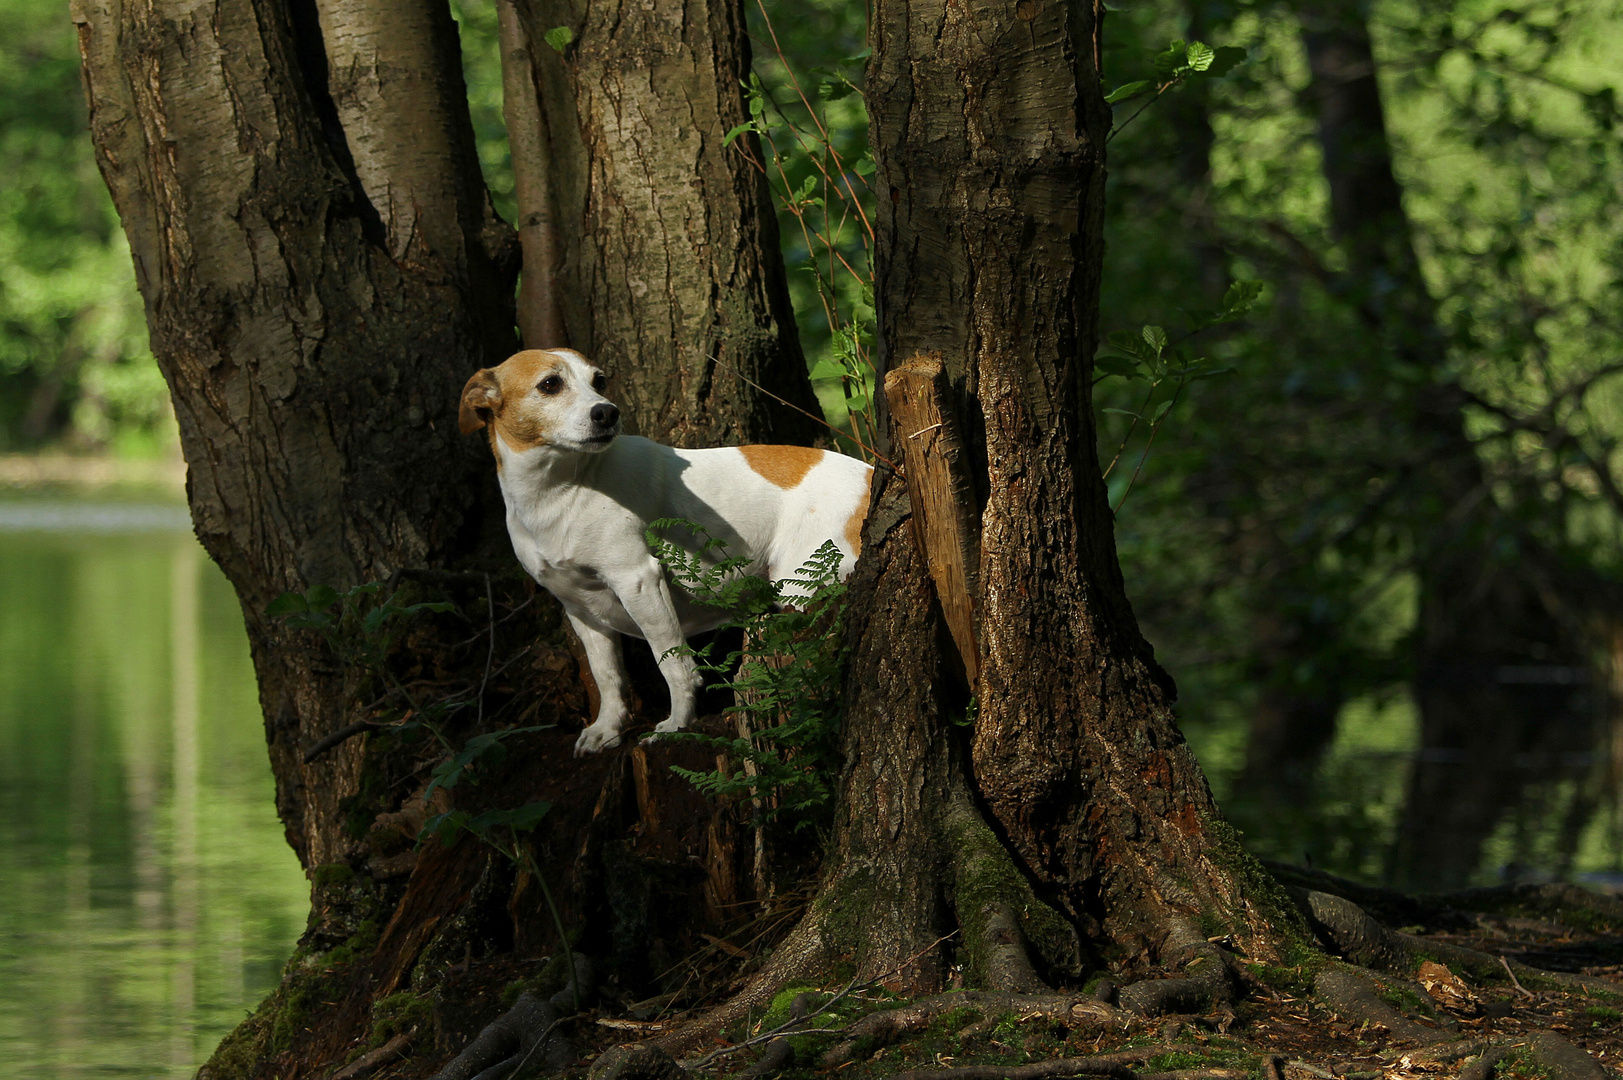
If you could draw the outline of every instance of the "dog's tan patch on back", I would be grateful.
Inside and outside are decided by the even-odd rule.
[[[871,487],[864,487],[859,503],[853,512],[846,525],[845,533],[848,544],[852,552],[860,554],[862,538],[862,532],[869,509],[871,496]]]
[[[809,472],[822,460],[824,451],[805,447],[777,445],[752,445],[738,447],[751,469],[775,485],[787,490],[798,486]]]

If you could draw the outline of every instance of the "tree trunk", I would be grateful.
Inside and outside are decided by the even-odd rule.
[[[1448,346],[1416,252],[1414,233],[1395,177],[1364,4],[1351,0],[1326,0],[1302,5],[1303,38],[1312,71],[1311,99],[1316,110],[1334,234],[1348,255],[1349,300],[1379,338],[1371,350],[1372,378],[1410,389],[1395,412],[1405,426],[1392,437],[1415,468],[1405,508],[1416,556],[1419,590],[1414,692],[1421,715],[1421,747],[1389,871],[1396,883],[1409,887],[1446,888],[1465,884],[1499,818],[1540,771],[1516,766],[1517,758],[1555,762],[1561,751],[1586,748],[1588,719],[1573,692],[1575,683],[1555,677],[1585,666],[1580,626],[1562,609],[1570,605],[1557,554],[1547,550],[1499,508],[1465,428],[1465,396],[1448,366]]]
[[[853,590],[845,770],[829,868],[811,911],[735,1009],[746,1009],[783,980],[849,958],[861,975],[912,991],[934,990],[961,976],[994,989],[1029,990],[1107,962],[1129,971],[1148,958],[1172,968],[1207,957],[1207,936],[1232,932],[1252,956],[1271,956],[1288,915],[1245,885],[1248,868],[1171,716],[1172,686],[1140,636],[1115,557],[1111,518],[1097,460],[1089,387],[1097,320],[1107,114],[1098,80],[1099,8],[1080,3],[990,7],[880,0],[871,19],[872,62],[867,83],[878,192],[876,285],[881,363],[888,369],[924,354],[945,364],[953,422],[961,427],[977,479],[971,518],[978,523],[978,695],[972,701],[942,651],[952,647],[926,568],[909,515],[908,481],[881,469]],[[902,430],[891,421],[890,447],[928,433]]]
[[[738,0],[707,0],[679,5],[607,0],[517,0],[532,43],[561,27],[574,35],[562,52],[543,44],[536,51],[541,107],[550,140],[550,179],[561,235],[560,300],[569,341],[605,366],[612,395],[629,411],[631,430],[681,447],[755,442],[810,444],[826,431],[806,374],[784,276],[777,225],[765,176],[750,166],[738,147],[722,147],[725,134],[748,120],[742,87],[751,69],[743,6]]]
[[[580,947],[618,963],[625,987],[638,987],[727,921],[740,897],[732,824],[668,772],[671,761],[707,769],[710,755],[690,747],[634,748],[576,764],[568,750],[586,708],[577,661],[555,603],[516,572],[488,450],[457,434],[456,403],[467,376],[512,352],[518,244],[490,207],[474,151],[454,25],[442,0],[255,0],[206,11],[177,0],[84,0],[74,6],[98,159],[128,234],[159,362],[176,401],[195,530],[236,588],[248,623],[282,821],[313,883],[311,923],[278,991],[223,1044],[203,1076],[326,1076],[366,1041],[377,1000],[404,993],[420,1053],[452,1053],[499,1010],[499,988],[534,971],[559,942],[538,885],[550,884]],[[651,433],[745,441],[811,436],[796,415],[697,359],[719,350],[768,386],[806,385],[785,297],[765,197],[718,149],[735,103],[742,16],[732,5],[683,29],[693,81],[713,90],[714,108],[640,130],[646,172],[623,173],[588,142],[575,163],[579,196],[589,167],[622,178],[590,212],[591,235],[635,237],[638,261],[621,263],[602,240],[595,284],[571,309],[593,315],[575,345],[615,352],[623,397]],[[450,599],[459,610],[409,622],[381,658],[357,659],[360,630],[346,622],[338,647],[265,614],[281,592],[373,581],[413,599]],[[538,883],[474,842],[413,844],[429,812],[517,807],[543,798],[555,807],[529,842],[546,880]],[[434,712],[451,748],[499,728],[557,725],[509,739],[506,763],[481,758],[467,783],[425,805],[426,782],[447,753],[421,725]],[[609,70],[634,71],[636,40],[596,38],[590,20],[576,40]],[[683,204],[667,231],[630,211],[663,203],[668,191]],[[715,148],[702,190],[681,173],[696,147]],[[613,335],[608,311],[644,336]]]

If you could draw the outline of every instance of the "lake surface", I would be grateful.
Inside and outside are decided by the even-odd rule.
[[[224,1035],[273,988],[304,922],[309,890],[276,817],[255,684],[238,605],[228,585],[191,536],[184,507],[160,502],[97,504],[39,499],[0,499],[0,1073],[8,1077],[189,1077]]]

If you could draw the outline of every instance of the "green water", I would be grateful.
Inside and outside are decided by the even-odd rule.
[[[184,528],[184,511],[172,506],[98,508],[0,500],[0,1074],[9,1077],[189,1077],[223,1036],[274,986],[307,911],[307,887],[274,813],[271,778],[240,611],[229,587]]]

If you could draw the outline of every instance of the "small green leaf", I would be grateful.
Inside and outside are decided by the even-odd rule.
[[[1170,45],[1168,49],[1155,55],[1153,61],[1156,71],[1162,75],[1169,76],[1181,73],[1185,68],[1187,54],[1186,43],[1181,39],[1176,39]]]
[[[379,607],[368,612],[362,623],[362,632],[364,637],[371,639],[377,637],[389,612],[388,607]]]
[[[329,607],[338,600],[339,594],[330,586],[318,584],[309,590],[308,595],[309,608],[313,610],[323,610]]]
[[[527,805],[510,812],[509,826],[515,830],[521,832],[533,830],[547,815],[552,807],[550,802],[541,801]]]
[[[567,26],[559,26],[547,31],[544,35],[544,40],[557,52],[562,55],[575,38],[574,30]]]
[[[1109,93],[1105,97],[1106,103],[1112,104],[1133,97],[1154,84],[1151,80],[1140,80],[1124,84]]]
[[[754,130],[755,126],[752,122],[737,125],[728,131],[723,140],[723,148],[729,145],[739,136],[748,131]]]
[[[867,176],[872,175],[875,171],[876,167],[874,162],[870,156],[865,155],[856,161],[852,169],[860,176]]]
[[[1219,318],[1224,320],[1231,319],[1250,310],[1260,298],[1263,290],[1263,282],[1256,280],[1238,280],[1231,284],[1225,293],[1223,300],[1223,310]]]
[[[1132,417],[1136,419],[1140,417],[1139,413],[1135,411],[1117,408],[1107,408],[1099,410],[1105,413],[1112,413]]]
[[[1167,343],[1167,335],[1162,327],[1147,325],[1142,328],[1141,334],[1144,341],[1154,352],[1158,357],[1165,348]]]
[[[850,95],[855,89],[848,81],[841,79],[836,80],[826,80],[819,85],[819,96],[826,101],[838,101]]]
[[[275,618],[283,617],[297,613],[308,612],[309,606],[306,597],[299,593],[289,591],[280,595],[267,606],[265,615]]]
[[[1140,338],[1126,331],[1114,331],[1108,335],[1107,341],[1110,347],[1129,357],[1138,358],[1145,355],[1145,350]]]
[[[1187,67],[1196,72],[1205,72],[1212,66],[1215,56],[1214,50],[1210,46],[1198,41],[1189,42],[1186,49]]]
[[[814,382],[844,378],[848,373],[845,367],[836,360],[832,358],[825,357],[812,366],[808,373],[808,378]]]
[[[1160,403],[1152,414],[1151,419],[1151,424],[1159,424],[1171,408],[1173,404],[1173,400],[1169,399]]]

